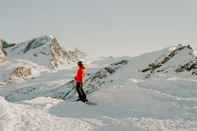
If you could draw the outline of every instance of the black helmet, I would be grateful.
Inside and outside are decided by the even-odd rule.
[[[77,64],[79,65],[83,65],[83,62],[82,61],[78,61]]]

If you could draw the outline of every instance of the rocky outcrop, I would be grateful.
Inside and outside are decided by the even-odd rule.
[[[153,73],[161,72],[166,73],[172,70],[177,73],[183,72],[186,71],[188,72],[196,68],[196,62],[194,52],[191,46],[189,45],[183,46],[185,45],[178,45],[162,56],[156,58],[154,62],[148,65],[148,67],[141,70],[141,72],[146,73],[146,78],[150,77]],[[178,60],[181,59],[183,60]],[[163,68],[164,67],[166,68]]]
[[[176,70],[177,73],[182,72],[192,72],[192,74],[197,75],[197,59],[193,60],[183,65],[182,65],[178,68]]]
[[[28,43],[24,49],[23,52],[24,54],[28,52],[28,51],[32,51],[31,50],[39,47],[45,44],[46,43],[38,42],[37,39],[34,39],[29,42]]]
[[[17,67],[10,75],[9,80],[24,79],[32,75],[32,71],[31,68],[26,68],[28,67],[19,66],[21,67]]]
[[[52,59],[50,63],[51,63],[52,67],[58,67],[60,65],[65,64],[69,64],[73,62],[79,61],[80,58],[85,57],[85,53],[84,53],[77,49],[73,50],[74,51],[69,50],[67,51],[61,47],[59,43],[56,38],[53,38],[51,41],[50,50],[51,48]]]
[[[8,43],[7,41],[0,39],[0,43],[1,42],[4,49],[7,48],[8,48],[12,47],[16,45],[15,43]]]
[[[0,41],[0,64],[4,63],[6,60],[6,56],[7,54],[3,47],[3,44],[1,40]]]

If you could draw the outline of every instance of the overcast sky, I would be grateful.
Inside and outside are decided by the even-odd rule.
[[[197,48],[197,0],[0,0],[0,37],[12,42],[19,42],[43,35],[48,34],[54,34],[66,48],[78,48],[93,56],[116,56],[129,55],[131,56],[181,43],[188,43]]]

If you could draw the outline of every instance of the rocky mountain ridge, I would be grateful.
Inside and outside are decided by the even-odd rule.
[[[193,49],[190,45],[181,45],[180,43],[180,45],[170,48],[169,49],[167,53],[162,55],[155,58],[154,62],[150,63],[147,67],[141,70],[144,73],[146,73],[146,78],[150,77],[152,74],[157,73],[164,73],[173,72],[177,73],[186,72],[192,72],[192,74],[196,74],[197,64],[196,59],[197,59]]]

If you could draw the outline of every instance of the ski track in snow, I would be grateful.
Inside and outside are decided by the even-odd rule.
[[[51,115],[46,112],[41,111],[43,110],[33,108],[27,105],[15,104],[9,103],[2,98],[0,99],[1,103],[0,127],[1,131],[27,131],[38,131],[36,130],[42,131],[46,130],[53,131],[57,130],[60,131],[68,130],[77,131],[77,130],[84,131],[117,131],[126,131],[130,130],[135,131],[177,131],[175,130],[184,131],[193,131],[197,130],[197,122],[186,120],[186,121],[181,119],[179,120],[164,119],[164,120],[160,119],[146,118],[141,117],[141,118],[130,117],[126,118],[119,118],[121,119],[105,116],[94,118],[86,118],[81,117],[77,118],[65,117],[59,117]],[[88,106],[81,104],[76,105],[76,104],[71,103],[77,107],[93,108]],[[45,98],[40,98],[46,101]],[[66,110],[66,107],[63,108]]]

